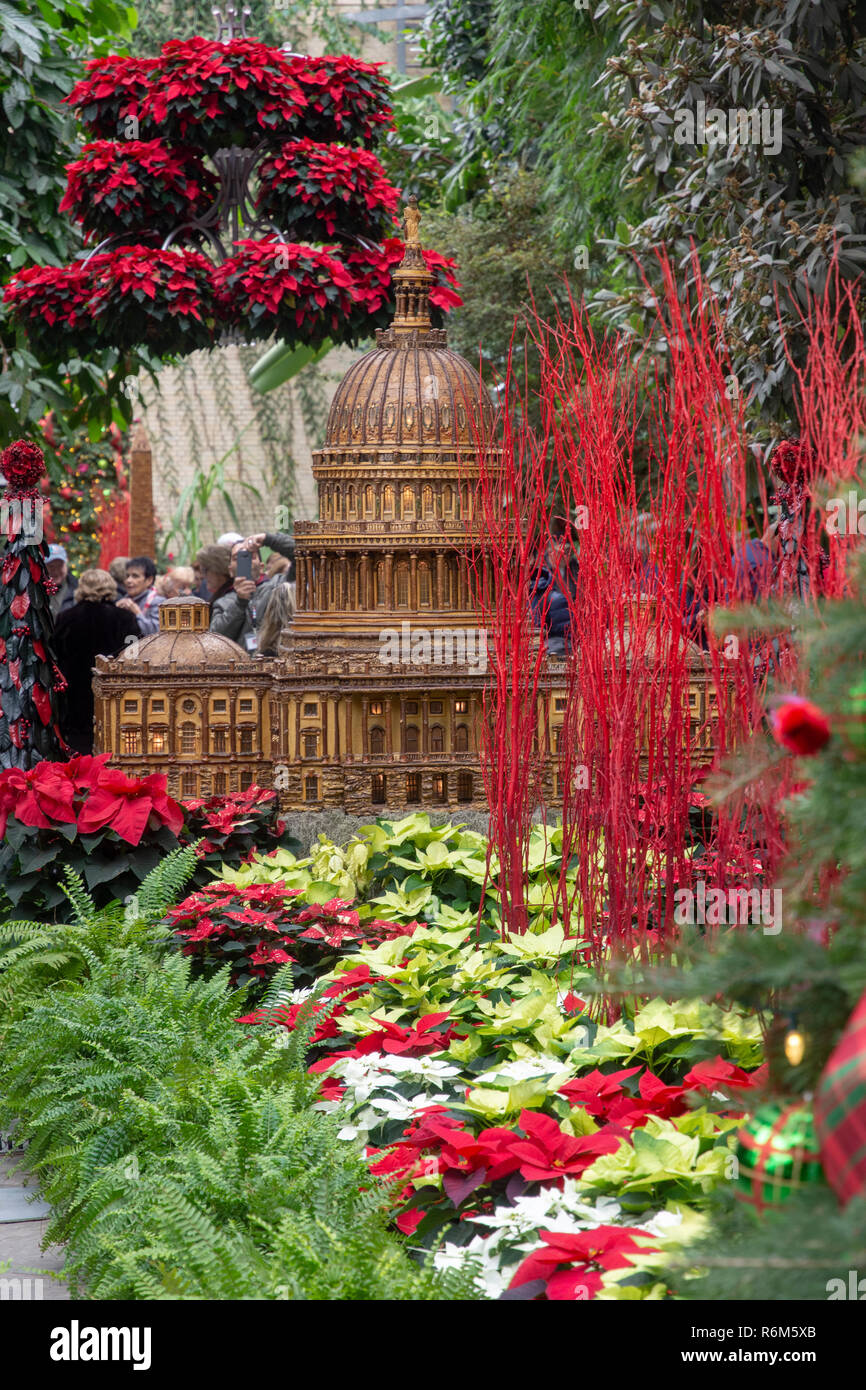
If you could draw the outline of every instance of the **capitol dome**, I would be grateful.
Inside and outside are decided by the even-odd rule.
[[[395,271],[396,309],[391,327],[376,332],[376,346],[349,369],[332,400],[322,454],[330,465],[339,464],[343,454],[350,463],[359,451],[410,451],[415,454],[428,448],[470,451],[475,447],[483,413],[485,433],[492,420],[492,408],[477,371],[460,355],[448,349],[446,330],[432,328],[429,310],[429,294],[433,278],[424,261],[420,246],[409,244],[403,264]]]
[[[248,663],[251,659],[248,653],[231,639],[209,630],[210,608],[206,600],[186,596],[164,601],[159,610],[160,631],[129,646],[120,656],[120,660],[140,662],[161,667],[173,664],[184,667],[234,664],[240,662]]]

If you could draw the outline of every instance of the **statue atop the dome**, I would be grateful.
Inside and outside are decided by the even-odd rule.
[[[407,247],[412,246],[420,246],[419,229],[421,218],[417,197],[413,194],[408,197],[403,219],[403,230]]]

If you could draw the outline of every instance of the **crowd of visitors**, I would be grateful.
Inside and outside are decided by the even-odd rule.
[[[58,587],[51,600],[58,664],[67,682],[61,726],[66,741],[79,753],[92,752],[93,716],[92,672],[97,655],[116,656],[133,640],[149,636],[159,631],[159,609],[167,600],[190,596],[209,602],[211,629],[232,639],[253,656],[275,656],[281,631],[290,624],[294,611],[294,542],[291,534],[262,532],[244,537],[237,533],[227,533],[199,551],[192,566],[169,566],[160,574],[154,559],[147,556],[113,559],[108,569],[86,568],[77,579],[70,572],[67,553],[63,545],[51,545],[47,559],[48,574]],[[272,552],[263,562],[262,547]]]

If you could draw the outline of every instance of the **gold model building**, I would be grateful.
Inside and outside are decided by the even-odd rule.
[[[196,599],[172,599],[160,607],[160,631],[115,659],[98,658],[95,676],[95,746],[130,774],[166,772],[170,792],[185,799],[241,790],[253,784],[279,790],[282,809],[340,808],[350,813],[402,812],[422,808],[487,809],[479,753],[479,728],[487,669],[486,633],[479,627],[466,551],[472,528],[479,412],[491,411],[477,371],[447,347],[446,332],[430,326],[429,293],[432,282],[412,223],[403,262],[396,272],[396,312],[390,328],[376,332],[376,347],[351,367],[332,401],[323,448],[314,454],[320,520],[295,525],[296,613],[274,660],[254,659],[231,640],[208,632],[208,604]],[[539,750],[548,763],[547,792],[556,797],[558,732],[567,705],[563,662],[549,660],[539,710]],[[707,676],[700,651],[695,647],[691,697],[695,730],[704,723]]]

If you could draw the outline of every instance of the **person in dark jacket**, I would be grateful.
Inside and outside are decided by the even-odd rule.
[[[90,754],[93,748],[94,704],[92,686],[92,673],[97,655],[111,657],[122,651],[130,639],[139,638],[139,628],[136,616],[116,605],[116,584],[108,571],[89,568],[81,573],[73,605],[61,611],[55,629],[54,642],[58,665],[68,684],[61,711],[61,730],[66,741],[79,753]]]

